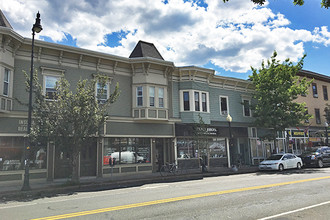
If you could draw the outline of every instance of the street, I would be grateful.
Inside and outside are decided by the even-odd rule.
[[[330,213],[330,168],[316,169],[289,170],[282,172],[261,172],[248,174],[214,177],[205,178],[201,180],[169,183],[161,183],[144,185],[140,187],[136,187],[94,192],[77,193],[72,195],[65,195],[49,198],[44,198],[26,202],[10,202],[0,204],[0,213],[1,219],[329,219]]]

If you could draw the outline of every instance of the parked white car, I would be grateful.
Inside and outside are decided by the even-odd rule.
[[[290,169],[294,168],[301,169],[301,168],[303,165],[302,159],[293,154],[285,153],[283,154],[274,154],[270,156],[270,157],[263,161],[259,164],[259,170],[277,170],[282,171],[285,169]]]

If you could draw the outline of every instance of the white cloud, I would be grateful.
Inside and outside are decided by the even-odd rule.
[[[274,14],[269,8],[256,6],[251,1],[243,0],[233,0],[224,4],[222,0],[204,0],[208,5],[207,9],[183,0],[168,0],[168,4],[164,4],[162,0],[135,0],[133,4],[132,0],[72,0],[68,1],[56,0],[35,0],[31,1],[11,0],[0,4],[1,8],[16,31],[26,37],[31,37],[31,27],[34,22],[36,11],[40,11],[44,31],[38,35],[49,36],[53,41],[60,42],[66,38],[64,33],[68,33],[76,40],[77,46],[121,56],[128,57],[138,40],[153,42],[166,60],[173,61],[177,65],[203,65],[210,62],[228,71],[245,72],[250,70],[250,66],[259,67],[261,60],[270,57],[273,51],[277,50],[280,57],[284,59],[290,57],[293,61],[299,59],[304,53],[304,42],[317,42],[326,46],[330,45],[330,34],[327,27],[316,28],[313,32],[305,30],[294,30],[289,28],[290,21],[281,13]],[[103,46],[105,35],[122,30],[129,34],[119,42],[122,44],[114,48]]]

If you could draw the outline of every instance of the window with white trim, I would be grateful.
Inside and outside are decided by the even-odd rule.
[[[45,87],[44,90],[46,98],[50,100],[56,100],[56,83],[59,81],[60,77],[61,76],[45,75],[44,78],[44,83]]]
[[[159,108],[163,108],[164,106],[164,88],[159,88],[158,91],[158,102]]]
[[[96,85],[96,96],[98,100],[99,103],[104,103],[109,99],[110,95],[110,87],[109,82],[103,83],[97,82]]]
[[[228,101],[228,97],[224,96],[220,96],[220,115],[227,116],[229,112]]]
[[[200,95],[199,97],[199,92],[196,92],[195,90],[194,95],[195,109],[195,111],[200,111],[200,97],[199,99]]]
[[[180,111],[186,111],[205,112],[209,112],[209,93],[207,92],[195,90],[181,90],[180,93]]]
[[[10,80],[10,70],[6,68],[5,67],[4,78],[3,91],[3,95],[5,96],[9,96]]]
[[[251,100],[248,100],[244,99],[243,102],[243,115],[246,117],[251,117],[250,101]]]
[[[149,105],[150,107],[154,107],[155,105],[155,87],[149,87]]]
[[[203,112],[207,112],[208,111],[207,102],[208,98],[207,100],[207,94],[202,92],[202,110]]]
[[[43,93],[46,97],[47,100],[56,100],[56,84],[60,79],[60,78],[64,76],[64,70],[46,67],[40,67],[42,72],[43,78]]]
[[[190,111],[190,100],[189,93],[190,92],[187,91],[183,92],[183,101],[184,111]]]
[[[137,105],[138,107],[143,106],[143,88],[142,86],[138,86],[136,92],[137,101]]]

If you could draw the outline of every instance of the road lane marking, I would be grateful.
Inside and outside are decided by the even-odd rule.
[[[34,220],[50,220],[70,218],[75,217],[88,215],[107,212],[115,211],[133,208],[167,203],[192,199],[219,195],[233,193],[253,190],[270,188],[273,187],[289,185],[294,184],[321,180],[330,179],[330,175],[325,177],[313,178],[286,182],[271,184],[256,186],[241,188],[221,191],[206,193],[197,194],[185,196],[157,200],[146,202],[137,203],[125,205],[111,207],[99,209],[78,212],[59,215],[52,216],[33,219]]]
[[[154,186],[149,186],[141,187],[142,190],[149,189],[153,189],[167,187],[170,185],[156,185]]]
[[[330,201],[326,201],[328,202],[325,202],[313,205],[298,209],[286,212],[271,216],[259,219],[260,220],[266,220],[275,218],[280,217],[286,215],[287,215],[298,212],[313,208],[325,205],[330,204]]]

